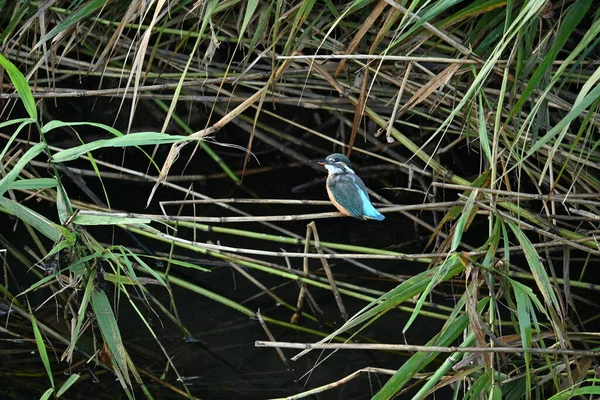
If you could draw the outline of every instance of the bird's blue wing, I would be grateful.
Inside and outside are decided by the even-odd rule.
[[[329,177],[328,180],[329,191],[334,200],[352,216],[359,219],[364,219],[363,212],[363,207],[361,193],[362,192],[349,174],[337,174]]]
[[[376,210],[371,203],[367,191],[366,187],[360,178],[356,175],[345,174],[332,176],[329,182],[331,188],[331,192],[337,202],[354,217],[360,219],[370,219],[383,220],[385,217]]]
[[[358,175],[354,174],[355,175],[348,175],[349,178],[352,179],[353,183],[366,195],[367,199],[369,199],[368,191],[364,183],[360,177]]]
[[[367,189],[363,181],[356,175],[351,176],[351,177],[356,185],[359,189],[359,193],[362,199],[363,203],[363,213],[367,218],[379,220],[380,221],[384,219],[385,217],[375,209],[370,200]]]
[[[359,189],[359,193],[362,199],[363,215],[363,219],[373,219],[381,221],[386,218],[382,214],[377,211],[370,201],[368,194]]]

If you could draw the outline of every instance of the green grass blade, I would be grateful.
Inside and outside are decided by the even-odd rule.
[[[37,110],[35,105],[35,101],[30,88],[24,76],[15,65],[1,54],[0,55],[0,64],[7,72],[12,82],[15,87],[24,106],[31,119],[34,121],[38,120]]]
[[[129,277],[124,275],[119,275],[112,273],[105,273],[104,276],[104,280],[118,285],[132,285],[139,286],[144,284],[146,283],[141,283],[138,279]]]
[[[489,398],[491,400],[503,400],[502,396],[502,392],[498,385],[493,385],[491,389],[491,392]]]
[[[11,136],[0,154],[0,159],[3,159],[6,154],[11,148],[14,141],[18,136],[22,129],[32,123],[35,123],[36,121],[30,118],[22,118],[20,119],[16,119],[7,121],[0,123],[0,128],[2,128],[19,123],[20,124]]]
[[[93,310],[106,345],[112,354],[114,370],[118,377],[124,389],[127,389],[127,386],[131,387],[131,383],[128,372],[127,361],[127,353],[123,344],[119,328],[116,319],[109,301],[104,291],[93,291],[91,297],[91,302]]]
[[[139,218],[123,216],[100,215],[82,214],[77,214],[73,219],[73,223],[84,226],[111,225],[122,224],[124,225],[133,224],[137,225],[142,224],[149,224],[152,220],[144,218]]]
[[[41,130],[42,134],[46,134],[54,129],[65,127],[72,128],[76,126],[90,126],[104,130],[110,133],[116,137],[125,137],[121,132],[116,129],[102,123],[88,122],[66,122],[57,120],[53,120],[43,126]],[[156,169],[156,171],[160,171],[160,169],[150,155],[147,154],[142,150],[148,158],[150,162]],[[97,168],[95,161],[92,158],[91,163],[99,178],[102,182],[102,178]],[[152,136],[158,134],[155,132],[137,132],[142,134],[146,133]],[[158,144],[153,142],[145,143],[142,142],[138,145],[149,144]],[[144,135],[136,137],[141,139]],[[132,134],[126,135],[127,136],[131,136]],[[136,145],[134,144],[126,144],[129,145]],[[108,198],[107,199],[107,203],[109,203]],[[127,141],[127,139],[121,139]]]
[[[67,360],[72,360],[73,353],[74,351],[81,332],[81,328],[86,317],[87,313],[88,306],[90,302],[91,296],[94,290],[94,279],[92,273],[87,277],[87,281],[84,292],[78,312],[76,325],[72,333],[70,342],[66,352],[67,356]]]
[[[464,266],[459,262],[453,264],[447,272],[443,275],[439,273],[441,265],[416,275],[410,278],[393,289],[371,302],[352,317],[342,326],[324,338],[318,343],[324,343],[331,340],[341,334],[381,316],[387,312],[393,309],[405,301],[414,297],[424,292],[431,283],[433,276],[440,276],[439,281],[445,281],[455,276],[464,270]]]
[[[470,195],[462,211],[461,216],[457,222],[452,241],[451,248],[451,252],[456,251],[462,239],[463,234],[466,228],[468,223],[471,219],[474,216],[472,215],[475,198],[478,194],[477,190],[473,190]]]
[[[433,361],[439,354],[434,352],[419,352],[411,356],[409,360],[405,362],[379,391],[373,396],[373,400],[385,400],[392,399],[398,391],[408,384],[415,375]],[[447,346],[454,342],[464,331],[468,327],[469,321],[468,315],[465,314],[457,318],[450,318],[440,333],[431,340],[427,342],[427,345],[436,346]]]
[[[16,2],[9,0],[2,0],[0,3],[0,10],[4,11],[5,15],[4,17],[4,21],[8,20],[6,24],[0,24],[2,28],[2,32],[0,35],[0,42],[5,43],[6,38],[13,33],[14,29],[21,23],[23,22],[24,17],[31,8],[33,0],[27,0]],[[13,4],[17,6],[14,9],[10,11],[4,7],[8,4]],[[37,10],[37,5],[34,6]]]
[[[447,275],[448,271],[452,270],[456,265],[460,263],[458,256],[455,254],[448,258],[435,270],[435,274],[429,280],[426,288],[420,295],[414,310],[409,319],[405,325],[402,331],[404,334],[408,330],[418,315],[426,299],[429,294],[437,284],[441,282],[443,278]]]
[[[128,255],[124,257],[130,257],[134,259],[139,265],[141,269],[147,273],[152,276],[165,287],[168,287],[166,283],[161,276],[157,274],[155,270],[149,266],[146,262],[137,255],[127,248],[123,248],[123,251]],[[133,267],[132,270],[133,273]]]
[[[257,25],[256,26],[249,45],[249,48],[255,48],[261,40],[261,38],[265,37],[268,24],[271,14],[274,2],[270,2],[266,10],[262,11]],[[246,56],[243,69],[245,70],[248,58]],[[240,35],[240,40],[242,39]]]
[[[57,181],[58,185],[56,192],[56,204],[58,216],[60,221],[61,225],[65,225],[69,219],[73,214],[73,208],[69,198],[64,188],[61,183]]]
[[[14,201],[0,196],[0,207],[10,214],[15,216],[24,222],[30,225],[47,237],[55,242],[59,241],[62,236],[72,236],[72,234],[65,228],[54,223],[40,214]]]
[[[480,92],[478,97],[479,101],[479,107],[478,111],[479,121],[479,132],[480,146],[487,159],[490,166],[492,166],[494,163],[492,159],[492,153],[486,126],[485,113],[484,109],[483,104],[482,94]]]
[[[430,391],[444,379],[454,365],[468,355],[463,352],[461,353],[456,353],[449,357],[447,357],[443,364],[439,367],[421,388],[413,397],[413,400],[421,400],[426,398]],[[475,334],[470,333],[467,338],[463,340],[459,347],[471,347],[476,340]]]
[[[45,369],[50,381],[52,387],[51,390],[54,391],[55,383],[54,385],[54,380],[46,347],[45,343],[35,317],[31,311],[31,309],[29,306],[29,311],[35,339],[39,354],[42,361]]]
[[[490,378],[487,372],[479,376],[479,377],[471,386],[464,396],[462,400],[476,400],[484,397],[481,396],[482,393],[489,385]],[[462,389],[462,387],[455,388],[455,392]]]
[[[56,179],[52,178],[33,178],[31,179],[26,179],[18,180],[11,182],[8,186],[8,190],[40,190],[57,187],[57,183]]]
[[[91,16],[92,13],[105,6],[107,0],[91,0],[82,7],[72,13],[49,32],[42,38],[38,42],[33,48],[32,51],[34,51],[48,41],[52,39],[60,33],[71,28],[78,22],[87,17]]]
[[[494,223],[490,237],[487,242],[488,249],[484,258],[482,262],[482,265],[487,268],[491,268],[496,261],[496,252],[498,248],[500,240],[501,232],[501,221],[498,217],[494,221]]]
[[[531,313],[534,312],[530,298],[536,295],[531,290],[531,289],[515,281],[511,280],[510,282],[515,296],[517,308],[517,315],[519,326],[519,331],[521,338],[523,348],[527,349],[531,348],[532,338]],[[526,387],[528,390],[526,394],[526,398],[530,398],[531,394],[529,390],[531,387],[531,353],[524,351],[524,359],[526,371]]]
[[[171,135],[155,132],[138,132],[113,138],[98,140],[57,152],[52,157],[52,162],[64,162],[74,160],[87,153],[97,149],[113,147],[124,147],[150,145],[171,144],[191,140],[187,136]]]
[[[540,84],[544,75],[547,71],[576,28],[585,16],[593,0],[580,0],[571,5],[561,23],[559,31],[556,37],[553,41],[552,48],[549,50],[530,80],[528,84],[521,94],[513,110],[513,113],[520,111],[525,102],[529,100],[534,91]]]
[[[475,93],[480,90],[507,47],[513,42],[513,38],[519,33],[522,28],[534,18],[537,18],[539,11],[546,4],[546,0],[533,0],[526,3],[505,33],[502,38],[497,44],[491,54],[483,65],[473,81],[458,104],[455,105],[450,113],[443,122],[430,137],[428,142],[432,140],[446,128],[466,105],[471,102]]]
[[[0,196],[2,196],[6,191],[12,183],[18,177],[21,172],[29,163],[33,159],[43,152],[46,147],[45,143],[38,143],[29,149],[19,160],[10,171],[0,181]]]
[[[580,116],[588,107],[600,97],[600,85],[597,85],[597,79],[600,74],[600,68],[598,68],[595,73],[590,79],[595,78],[590,86],[595,86],[593,90],[587,95],[578,101],[573,106],[564,118],[558,123],[546,134],[542,137],[527,151],[526,156],[529,157],[531,156],[544,145],[554,138],[564,129],[569,127],[570,123]]]
[[[122,246],[116,246],[114,249],[118,251],[106,251],[103,258],[111,263],[117,267],[112,269],[120,276],[121,271],[125,272],[128,277],[135,281],[138,281],[137,276],[132,263],[126,253],[128,251]]]
[[[285,45],[285,47],[282,54],[291,54],[291,50],[296,42],[298,34],[298,30],[305,22],[313,8],[315,6],[316,0],[307,0],[302,2],[300,7],[296,12],[291,28],[289,30],[289,38]]]
[[[212,272],[211,270],[197,265],[192,263],[187,262],[171,258],[164,260],[167,262],[171,264],[181,266],[187,268],[198,270],[204,272]]]
[[[505,221],[511,229],[517,238],[524,252],[527,261],[537,285],[547,305],[554,308],[559,315],[561,315],[560,306],[547,273],[540,260],[539,256],[528,237],[525,234],[516,224],[510,221]]]
[[[99,256],[99,252],[94,254],[80,259],[76,262],[65,268],[59,270],[50,275],[46,276],[30,285],[27,289],[20,293],[21,296],[35,290],[39,287],[51,281],[61,274],[68,270],[73,272],[77,266],[86,262]],[[62,240],[61,242],[54,246],[51,250],[42,261],[47,260],[52,256],[64,249],[69,248],[73,246],[73,242],[66,240]]]
[[[45,400],[50,399],[50,398],[54,392],[54,388],[48,388],[40,398],[40,400]]]
[[[246,8],[241,28],[239,31],[239,40],[241,41],[250,21],[252,18],[254,14],[259,3],[259,1],[257,0],[248,0],[246,3]]]
[[[115,136],[124,136],[120,131],[107,125],[99,123],[89,122],[68,122],[57,120],[51,120],[42,127],[41,132],[42,134],[46,134],[55,129],[66,127],[81,126],[90,126],[98,128],[107,131]]]
[[[581,385],[591,382],[592,386],[580,386],[576,388],[572,387],[564,390],[549,398],[548,400],[567,400],[575,398],[580,396],[593,395],[600,395],[600,379],[595,378],[591,378],[581,382]]]
[[[403,18],[402,25],[409,26],[411,27],[404,32],[390,44],[390,48],[405,40],[426,24],[449,8],[452,7],[461,2],[461,0],[440,0],[432,3],[431,7],[423,11],[418,13],[420,17],[418,20],[412,20],[406,17]],[[410,11],[418,7],[418,2],[411,2],[407,9]]]
[[[56,397],[58,398],[62,396],[80,377],[80,374],[73,374],[69,376],[69,377],[57,392]]]

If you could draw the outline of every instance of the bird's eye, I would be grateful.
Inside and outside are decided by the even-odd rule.
[[[339,158],[334,158],[334,162],[339,162],[340,161]]]

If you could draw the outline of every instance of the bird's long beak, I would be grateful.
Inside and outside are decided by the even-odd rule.
[[[309,161],[312,163],[316,163],[322,165],[330,164],[330,162],[325,159],[318,159],[317,160],[313,160]]]

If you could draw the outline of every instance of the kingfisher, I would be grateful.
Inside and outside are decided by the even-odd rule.
[[[372,204],[369,197],[366,186],[351,168],[351,164],[348,158],[344,154],[335,153],[328,156],[323,160],[315,160],[314,162],[324,166],[328,172],[328,177],[326,183],[327,192],[332,203],[342,214],[363,220],[371,219],[381,221],[385,219],[384,215],[378,212]]]

